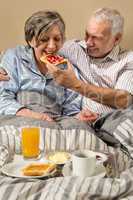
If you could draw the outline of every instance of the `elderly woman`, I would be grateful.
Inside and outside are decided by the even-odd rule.
[[[61,86],[54,82],[53,78],[47,73],[47,67],[40,60],[41,57],[48,54],[56,54],[63,44],[65,37],[65,26],[64,22],[62,18],[57,12],[47,11],[40,11],[35,13],[30,17],[27,20],[24,27],[25,33],[26,46],[17,46],[16,48],[7,50],[2,58],[0,65],[6,70],[10,77],[9,81],[0,81],[0,115],[13,115],[27,117],[42,120],[52,121],[57,116],[64,116],[62,115],[72,116],[79,112],[81,108],[81,102],[82,98],[79,94],[65,88]]]

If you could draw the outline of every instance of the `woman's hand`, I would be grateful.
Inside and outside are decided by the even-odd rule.
[[[10,79],[6,71],[2,68],[0,68],[0,81],[8,81]]]
[[[88,109],[83,109],[81,112],[76,115],[76,118],[81,121],[89,122],[93,122],[97,119],[99,115],[98,114],[93,112]]]
[[[37,119],[38,119],[50,122],[54,121],[50,116],[49,118],[48,114],[35,112],[31,110],[26,108],[23,108],[19,110],[16,114],[18,116],[23,116],[32,118]]]

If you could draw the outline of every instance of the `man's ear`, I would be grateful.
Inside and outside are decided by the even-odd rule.
[[[35,48],[37,44],[36,43],[35,37],[33,37],[31,41],[28,42],[31,47],[34,48]]]
[[[115,45],[117,45],[121,42],[122,38],[122,34],[121,33],[117,33],[115,36]]]

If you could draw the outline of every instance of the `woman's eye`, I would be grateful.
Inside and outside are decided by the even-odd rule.
[[[39,41],[43,43],[44,42],[48,42],[49,39],[48,38],[44,38]]]
[[[61,41],[61,38],[54,38],[54,40],[58,42]]]

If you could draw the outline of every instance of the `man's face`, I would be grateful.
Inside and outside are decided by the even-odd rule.
[[[97,58],[101,58],[107,55],[113,48],[118,42],[119,41],[120,33],[119,36],[115,35],[115,36],[112,35],[110,25],[107,21],[103,21],[97,22],[95,18],[91,18],[88,24],[88,26],[86,30],[85,40],[86,42],[88,53],[91,56]]]

